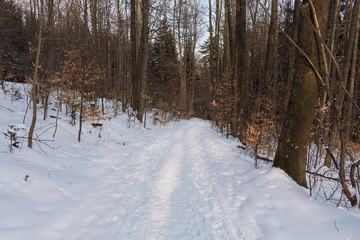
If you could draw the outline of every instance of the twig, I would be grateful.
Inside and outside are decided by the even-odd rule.
[[[320,140],[326,151],[328,153],[332,160],[334,164],[336,169],[339,170],[339,166],[336,160],[334,155],[333,154],[330,150],[330,148],[326,145],[324,140],[323,138],[322,125],[320,120],[319,119],[315,119],[318,121],[319,127],[319,133],[320,137],[319,135]]]
[[[273,160],[263,157],[259,155],[254,156],[256,157],[256,159],[262,160],[268,162],[273,162]]]
[[[47,154],[41,147],[38,141],[35,141],[39,147],[41,151],[47,155]]]
[[[332,180],[338,182],[340,182],[340,179],[338,178],[329,177],[319,173],[313,172],[306,170],[306,173],[311,174],[309,175],[317,176],[327,179]]]
[[[33,138],[31,139],[36,141],[43,142],[53,142],[56,140],[42,140],[38,138]],[[25,136],[28,134],[25,135],[20,137],[16,137],[19,138],[23,139],[27,139],[29,138]]]
[[[26,99],[27,105],[23,119],[23,124],[25,124],[25,122],[27,114],[31,100],[30,99],[30,103],[28,99],[28,94],[26,94]]]
[[[351,165],[350,176],[352,187],[356,189],[355,171],[355,167],[356,169],[360,164],[360,159],[358,160]]]
[[[39,133],[39,137],[45,133],[49,130],[55,127],[56,126],[51,126],[48,128],[40,134]]]
[[[336,221],[334,219],[334,225],[337,231],[339,232],[339,230],[336,224]]]
[[[338,203],[337,202],[337,206],[338,208],[342,200],[344,191],[343,192],[343,188],[341,191],[341,195]]]
[[[12,112],[15,112],[11,109],[3,106],[0,106],[0,108],[2,108],[8,110]]]
[[[50,123],[46,125],[45,125],[34,130],[34,131],[38,131],[39,130],[47,127],[54,124],[55,123]]]

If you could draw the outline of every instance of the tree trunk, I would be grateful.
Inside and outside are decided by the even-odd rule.
[[[97,51],[98,45],[97,43],[98,39],[97,22],[97,0],[90,0],[90,14],[91,18],[92,32],[93,35],[92,38],[93,51],[95,48]],[[98,54],[98,51],[97,52]]]
[[[137,70],[137,54],[136,33],[136,6],[135,1],[137,0],[131,0],[131,21],[130,32],[131,52],[131,72],[132,92],[132,107],[135,112],[138,108],[138,99],[139,99],[137,88],[138,90]]]
[[[78,142],[82,141],[81,140],[82,127],[83,117],[83,104],[84,94],[84,90],[82,89],[80,103],[79,121],[78,139]],[[83,89],[84,87],[82,86]],[[81,84],[83,85],[83,83]]]
[[[197,25],[198,19],[197,21],[198,15],[198,10],[196,7],[193,12],[194,21],[193,26],[193,31],[192,50],[192,54],[191,71],[192,75],[190,76],[191,80],[191,90],[189,104],[188,116],[193,116],[194,114],[194,102],[195,94],[196,74],[196,61],[195,52],[197,40]]]
[[[145,100],[146,80],[147,76],[148,56],[148,52],[149,30],[149,0],[142,0],[142,28],[141,33],[139,50],[138,59],[139,59],[138,64],[138,70],[137,70],[139,73],[138,80],[140,84],[139,88],[140,90],[139,94],[139,98],[140,98],[138,111],[137,115],[137,119],[141,122],[142,122],[144,112],[145,104]]]
[[[287,79],[286,96],[285,101],[285,105],[284,110],[286,111],[291,92],[291,87],[293,79],[294,73],[293,69],[295,68],[295,61],[296,49],[294,45],[290,43],[290,52],[289,67]],[[295,0],[293,18],[293,23],[291,37],[295,43],[298,41],[299,23],[301,0]]]
[[[181,22],[182,4],[182,0],[179,0],[178,7],[178,20],[177,18],[178,26],[178,43],[179,57],[179,61],[180,89],[180,106],[181,110],[186,111],[187,107],[187,87],[186,76],[184,68],[184,64],[183,60],[184,60],[181,37]]]
[[[32,149],[32,144],[33,134],[36,122],[37,116],[37,82],[39,66],[39,61],[41,49],[42,36],[43,20],[43,0],[40,0],[41,7],[40,14],[40,24],[38,38],[38,44],[35,65],[34,75],[32,85],[32,91],[33,111],[33,116],[31,125],[29,130],[28,139],[28,147]]]
[[[236,26],[235,41],[236,55],[235,75],[237,79],[236,83],[237,87],[237,92],[236,92],[239,102],[237,109],[239,116],[240,121],[239,124],[239,137],[240,141],[245,142],[245,138],[247,126],[248,116],[248,78],[248,51],[247,47],[246,26],[246,0],[236,0]]]
[[[214,63],[213,61],[214,57],[213,46],[214,42],[213,38],[213,34],[212,15],[212,8],[211,1],[213,0],[209,0],[209,73],[210,87],[212,94],[211,94],[213,97],[213,92],[215,88],[214,79]]]
[[[231,55],[234,53],[231,51],[232,45],[231,26],[231,12],[229,0],[225,0],[225,14],[224,33],[224,55],[223,60],[224,58],[223,64],[224,66],[223,67],[226,74],[232,69],[231,63],[232,63],[231,59]]]
[[[278,44],[277,27],[276,27],[278,19],[278,0],[272,0],[271,18],[270,23],[268,37],[266,52],[266,56],[265,61],[263,79],[262,94],[269,96],[270,96],[271,88],[271,82],[276,76],[275,77],[275,73],[277,70],[277,54]]]
[[[216,0],[216,82],[218,85],[221,81],[220,62],[221,55],[220,54],[220,25],[222,9],[222,0],[220,4],[219,1],[220,0]]]
[[[274,166],[282,169],[300,185],[306,187],[307,185],[305,173],[306,169],[307,152],[310,134],[319,93],[319,85],[314,71],[303,56],[299,56],[297,60],[295,72],[289,101],[274,161]],[[308,1],[304,0],[302,4],[303,10],[301,14],[301,24],[299,45],[308,56],[317,69],[319,68],[320,53],[317,48],[315,35],[312,24],[308,19],[314,20]],[[319,26],[323,36],[325,36],[326,25],[328,16],[328,11],[330,0],[315,0],[313,3],[315,8],[316,14],[319,18]]]

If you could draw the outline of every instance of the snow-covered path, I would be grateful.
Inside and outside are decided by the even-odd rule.
[[[134,143],[130,143],[124,148],[120,148],[118,152],[114,150],[105,155],[100,152],[95,152],[91,159],[91,163],[86,174],[92,184],[84,189],[78,189],[81,194],[77,199],[67,199],[72,202],[64,204],[63,213],[59,215],[45,227],[50,234],[60,234],[55,238],[64,239],[104,239],[104,232],[108,239],[241,239],[241,232],[237,232],[237,227],[232,225],[228,220],[214,185],[214,179],[210,174],[206,161],[217,158],[219,160],[235,157],[233,149],[226,145],[216,141],[208,130],[209,125],[202,121],[186,121],[168,128],[160,129],[152,129],[154,136],[144,136]],[[222,149],[217,156],[211,156],[211,150],[218,145]]]
[[[214,187],[212,183],[213,179],[209,176],[205,162],[210,156],[204,153],[213,146],[206,141],[206,135],[201,135],[201,125],[188,122],[170,134],[161,135],[159,139],[145,147],[138,157],[144,159],[145,170],[142,172],[136,187],[137,191],[129,212],[129,218],[125,219],[124,228],[119,237],[128,237],[132,239],[238,239],[241,237],[234,234],[230,225],[226,220],[226,214],[222,208]],[[233,157],[232,152],[228,149],[223,150],[231,157]]]
[[[1,145],[0,160],[0,239],[13,240],[55,240],[59,239],[70,240],[175,239],[229,239],[233,240],[272,239],[276,240],[287,239],[359,239],[360,218],[357,210],[353,210],[351,215],[347,210],[339,209],[332,205],[311,199],[305,189],[298,186],[280,170],[267,167],[255,170],[249,158],[238,149],[236,141],[226,139],[211,129],[211,123],[201,120],[195,119],[171,123],[162,128],[142,129],[126,128],[126,116],[120,117],[111,121],[105,121],[102,129],[96,129],[86,124],[81,144],[76,141],[77,129],[69,125],[65,117],[60,122],[60,127],[56,142],[51,143],[55,150],[46,149],[47,155],[37,149],[31,150],[24,146],[20,149],[9,155],[5,139],[0,139]],[[17,111],[16,106],[11,106],[15,112],[1,111],[5,118],[0,118],[0,128],[5,129],[10,121],[15,124],[20,121],[23,112]],[[39,124],[46,127],[47,121]],[[24,175],[29,175],[25,182]]]

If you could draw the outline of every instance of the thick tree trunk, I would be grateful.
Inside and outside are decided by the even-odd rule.
[[[307,152],[310,134],[319,93],[319,85],[313,70],[309,65],[307,61],[303,56],[299,56],[297,60],[296,68],[292,86],[291,93],[286,114],[281,133],[274,161],[274,166],[282,169],[297,182],[301,186],[307,187],[305,174],[307,157]],[[309,57],[316,68],[319,68],[319,59],[320,53],[317,48],[315,35],[312,24],[308,19],[314,19],[308,1],[304,0],[302,4],[303,10],[301,14],[301,24],[299,45]],[[330,0],[315,0],[313,2],[318,19],[320,30],[325,37],[326,26],[328,15],[328,11]]]
[[[142,123],[145,105],[146,77],[147,79],[148,54],[149,29],[149,0],[142,0],[142,28],[141,33],[139,50],[138,59],[139,59],[138,64],[138,71],[139,73],[138,80],[140,84],[139,89],[140,89],[139,96],[140,100],[139,101],[139,106],[137,114],[137,119]]]

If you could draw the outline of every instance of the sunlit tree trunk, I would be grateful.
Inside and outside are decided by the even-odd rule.
[[[43,0],[40,0],[40,24],[38,38],[38,43],[36,56],[35,65],[34,75],[32,85],[32,91],[33,111],[33,116],[31,125],[29,130],[28,139],[28,147],[32,149],[32,144],[34,129],[36,124],[37,114],[37,82],[39,66],[39,61],[41,49],[42,38],[43,18]]]
[[[306,169],[307,153],[311,129],[314,117],[315,109],[319,94],[319,84],[313,69],[309,65],[307,61],[303,56],[299,56],[297,60],[295,72],[289,101],[274,161],[274,166],[282,169],[300,185],[306,187],[307,185],[305,174]],[[328,9],[330,4],[330,0],[318,0],[312,1],[315,7],[316,13],[312,13],[308,1],[304,0],[302,4],[303,11],[301,15],[301,25],[299,45],[308,56],[317,69],[319,69],[320,53],[317,47],[315,35],[312,24],[309,19],[313,20],[313,16],[317,15],[321,34],[325,37],[326,26],[328,15]]]
[[[139,98],[137,88],[138,90],[137,71],[137,54],[136,33],[136,3],[135,5],[136,0],[131,0],[131,13],[130,32],[131,52],[131,72],[132,92],[132,106],[133,110],[137,110],[138,106],[138,100]]]
[[[142,28],[141,33],[139,50],[138,59],[138,73],[139,71],[138,81],[140,85],[139,90],[140,88],[139,97],[139,106],[137,114],[137,118],[141,123],[143,119],[144,110],[145,106],[146,83],[147,73],[148,59],[148,55],[149,49],[148,51],[149,31],[149,0],[142,0]]]

